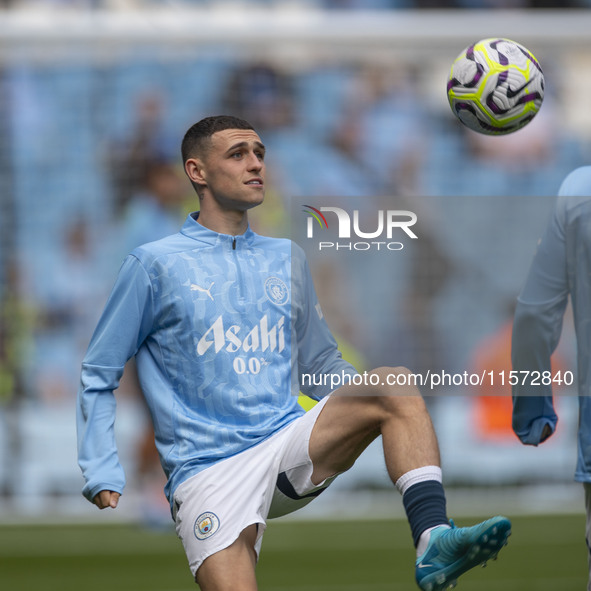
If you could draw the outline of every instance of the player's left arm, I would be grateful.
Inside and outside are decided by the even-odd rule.
[[[298,361],[298,374],[301,391],[312,398],[318,400],[334,390],[330,379],[322,379],[323,384],[318,384],[319,380],[311,380],[318,382],[314,385],[303,379],[304,374],[311,376],[331,376],[356,375],[357,371],[351,364],[343,359],[337,343],[328,326],[321,309],[314,286],[309,267],[303,252],[299,252],[294,258],[293,266],[299,301],[293,309],[297,309],[296,330]]]

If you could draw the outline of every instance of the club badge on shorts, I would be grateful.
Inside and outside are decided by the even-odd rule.
[[[210,537],[217,532],[220,526],[220,520],[214,513],[208,512],[203,513],[196,519],[194,527],[194,533],[197,539],[204,540]]]

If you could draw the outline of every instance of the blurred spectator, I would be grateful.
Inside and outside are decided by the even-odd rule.
[[[117,240],[122,242],[120,250],[121,256],[125,256],[135,248],[145,243],[153,241],[174,233],[178,232],[183,221],[183,208],[189,186],[177,168],[171,163],[166,160],[147,157],[136,170],[142,175],[135,182],[135,190],[119,209],[119,213],[116,226]]]
[[[221,111],[246,119],[264,136],[268,132],[287,127],[293,124],[293,89],[292,82],[289,76],[274,66],[263,62],[238,66],[231,75],[222,100]]]
[[[168,132],[165,127],[164,120],[164,104],[163,99],[157,91],[143,93],[135,99],[135,108],[136,118],[128,137],[109,142],[107,158],[107,166],[115,199],[116,209],[120,211],[126,208],[127,203],[145,184],[145,177],[147,166],[156,160],[164,161],[173,157],[169,145]]]
[[[0,494],[10,496],[15,493],[21,469],[21,430],[19,410],[27,395],[26,377],[26,361],[31,354],[32,342],[32,328],[34,321],[34,312],[25,302],[20,293],[20,283],[18,267],[15,261],[11,261],[6,272],[6,279],[0,294],[0,434],[0,448],[3,452],[0,458]]]
[[[450,283],[454,282],[458,268],[447,243],[435,229],[441,220],[437,201],[426,201],[422,199],[400,198],[390,203],[389,208],[414,211],[418,219],[416,230],[419,238],[406,243],[402,253],[391,261],[389,271],[385,277],[380,277],[380,284],[388,285],[386,301],[388,306],[382,316],[391,319],[381,347],[380,356],[374,360],[379,366],[389,354],[398,363],[424,375],[450,369],[449,349],[448,342],[450,337],[442,329],[437,320],[439,298]]]
[[[414,7],[414,0],[325,0],[321,2],[322,7],[329,9],[348,10],[376,10],[380,9],[385,10],[389,9],[412,8]]]
[[[320,193],[347,196],[362,196],[382,194],[387,191],[368,164],[360,149],[363,144],[365,135],[363,118],[366,113],[357,105],[350,105],[344,112],[341,123],[336,126],[321,149],[316,167]]]
[[[58,403],[68,400],[75,394],[78,378],[76,374],[77,364],[81,359],[96,317],[96,311],[102,302],[104,289],[98,285],[101,279],[97,269],[98,254],[93,247],[88,224],[84,218],[74,216],[67,226],[62,243],[55,244],[51,259],[51,280],[39,281],[35,272],[27,276],[24,289],[33,297],[37,308],[37,321],[35,325],[35,394],[41,401]]]
[[[353,98],[363,113],[360,117],[361,140],[358,145],[359,156],[374,177],[374,181],[381,183],[381,192],[393,194],[413,194],[420,191],[418,175],[422,166],[425,139],[427,135],[425,106],[417,101],[417,82],[414,70],[406,65],[393,63],[386,68],[369,64],[364,66],[358,75],[356,83],[357,90]]]

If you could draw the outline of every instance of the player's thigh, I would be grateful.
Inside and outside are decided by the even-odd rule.
[[[309,453],[313,466],[312,482],[317,483],[338,473],[348,470],[354,463],[359,456],[380,433],[380,425],[383,418],[383,414],[380,403],[372,397],[358,396],[341,396],[333,394],[324,406],[313,427],[309,443]]]
[[[400,423],[408,420],[425,417],[427,412],[423,398],[415,385],[404,379],[409,373],[406,368],[396,368],[379,368],[368,373],[376,380],[368,380],[368,384],[342,386],[333,393],[317,419],[311,434],[309,448],[310,457],[314,466],[312,481],[317,482],[350,468],[359,456],[376,437],[382,433],[383,424],[395,418]]]
[[[257,524],[252,524],[242,531],[234,543],[228,547],[213,554],[204,560],[196,574],[195,579],[202,591],[257,591],[255,572],[257,557],[255,550],[255,545],[257,541]]]

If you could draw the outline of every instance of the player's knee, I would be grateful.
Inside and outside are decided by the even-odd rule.
[[[408,368],[401,366],[395,367],[379,367],[368,372],[370,383],[376,386],[373,393],[380,396],[409,396],[420,397],[420,392],[417,386],[416,379],[416,374],[413,374]]]
[[[420,414],[427,412],[425,403],[414,381],[412,372],[405,367],[379,367],[368,373],[376,377],[374,383],[379,384],[374,391],[373,401],[385,415],[403,417]]]

